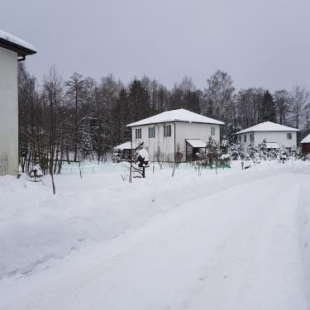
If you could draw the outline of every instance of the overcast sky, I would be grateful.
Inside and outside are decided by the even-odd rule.
[[[207,79],[219,69],[228,73],[233,80],[236,89],[252,87],[263,87],[272,91],[282,89],[290,90],[294,85],[304,86],[310,91],[310,0],[129,0],[2,0],[0,11],[0,29],[10,33],[33,44],[38,49],[38,54],[28,57],[26,62],[27,70],[41,80],[53,64],[65,80],[76,71],[86,77],[90,76],[97,80],[110,74],[127,84],[135,77],[140,78],[144,75],[157,80],[170,89],[185,76],[191,77],[197,88],[204,89]]]

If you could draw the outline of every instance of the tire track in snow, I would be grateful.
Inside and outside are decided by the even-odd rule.
[[[295,222],[300,183],[296,180],[296,184],[288,181],[295,175],[285,175],[280,178],[276,176],[274,184],[268,180],[271,187],[263,192],[264,197],[255,203],[261,213],[259,217],[251,217],[249,213],[245,219],[248,223],[243,227],[241,222],[237,222],[240,226],[230,226],[231,229],[227,229],[225,237],[219,242],[218,249],[213,252],[213,263],[208,266],[205,273],[199,278],[186,302],[178,307],[171,309],[203,309],[206,304],[211,304],[213,309],[308,309],[305,300],[306,294],[304,288],[303,273],[298,248],[299,239],[298,232]],[[281,189],[285,194],[276,196],[273,192],[278,193]],[[230,240],[239,240],[237,244]],[[253,211],[251,205],[249,205],[251,213]],[[253,202],[250,196],[249,203]],[[236,246],[239,251],[234,251]]]

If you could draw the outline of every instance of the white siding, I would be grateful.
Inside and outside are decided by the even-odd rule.
[[[176,138],[176,145],[180,147],[180,151],[184,154],[183,158],[185,159],[186,147],[186,139],[199,139],[206,143],[208,142],[210,137],[219,143],[220,139],[220,126],[218,125],[190,123],[177,123]],[[211,134],[211,127],[215,127],[215,134],[213,137]]]
[[[151,161],[173,161],[174,149],[174,125],[170,123],[166,125],[171,125],[171,137],[164,137],[164,125],[162,124],[147,125],[138,127],[132,127],[132,136],[133,142],[138,142],[136,143],[144,142],[144,147],[148,150]],[[148,127],[155,127],[155,138],[148,138]],[[135,134],[135,128],[142,128],[142,135],[141,139],[136,139]]]
[[[281,148],[290,148],[297,147],[297,133],[295,132],[268,132],[264,131],[266,132],[254,132],[254,142],[255,146],[257,146],[263,142],[265,139],[266,141],[267,142],[276,142],[279,146]],[[237,136],[241,136],[241,142],[243,145],[245,153],[246,152],[247,152],[250,142],[250,134],[252,133],[244,133]],[[287,139],[287,134],[289,133],[293,134],[292,135],[292,139]],[[244,136],[246,136],[246,141],[248,142],[244,142]]]
[[[256,132],[255,135],[255,144],[261,144],[264,139],[268,142],[274,142],[278,143],[279,147],[282,148],[289,148],[296,147],[297,145],[297,136],[296,132],[291,132],[287,131],[289,132]],[[287,139],[287,135],[288,133],[292,133],[292,138],[291,140]]]
[[[0,174],[10,174],[14,175],[18,170],[18,97],[17,74],[17,53],[4,49],[0,47],[0,125]]]
[[[215,127],[215,135],[211,137],[218,142],[220,139],[220,126],[218,125],[177,122],[176,123],[156,124],[137,127],[132,127],[132,136],[133,142],[144,142],[144,145],[148,151],[150,156],[150,161],[173,161],[175,152],[179,147],[179,150],[183,155],[182,161],[184,161],[186,157],[186,139],[199,139],[207,143],[211,134],[211,127]],[[171,137],[164,137],[164,125],[171,125]],[[148,127],[155,127],[155,138],[148,138]],[[142,128],[142,135],[141,139],[135,139],[135,128]],[[176,135],[173,134],[176,129]]]

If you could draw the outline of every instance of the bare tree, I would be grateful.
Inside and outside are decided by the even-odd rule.
[[[303,87],[298,86],[294,86],[292,92],[291,90],[290,111],[290,118],[289,116],[290,123],[293,127],[301,129],[305,124],[305,112],[309,103],[310,96],[308,91]]]
[[[227,118],[227,113],[230,109],[233,101],[233,95],[234,91],[233,82],[230,76],[226,73],[219,70],[207,80],[207,87],[205,90],[204,97],[205,95],[203,114],[207,115],[216,119],[223,120],[225,121]]]
[[[259,122],[259,110],[262,103],[263,98],[264,94],[264,90],[260,88],[248,88],[250,89],[240,90],[236,96],[235,101],[236,99],[237,119],[237,126],[241,129],[243,129],[256,124]]]
[[[52,67],[48,75],[44,77],[42,94],[44,103],[45,130],[47,134],[48,152],[47,150],[48,160],[48,168],[52,179],[53,189],[53,193],[56,194],[56,189],[54,179],[54,162],[59,145],[60,145],[62,129],[61,115],[61,109],[63,102],[63,83],[61,78],[58,74],[55,67]]]
[[[276,91],[274,94],[274,98],[275,104],[277,108],[278,122],[281,124],[286,125],[287,121],[288,114],[290,109],[290,104],[291,102],[289,93],[285,90],[279,90],[281,91]]]
[[[85,101],[86,94],[85,85],[85,81],[81,75],[75,72],[65,84],[67,86],[66,95],[69,106],[73,106],[73,120],[74,118],[73,125],[73,142],[74,156],[74,160],[76,163],[80,143],[81,139],[81,134],[80,130],[81,126],[81,121],[84,115],[81,113],[81,109]]]

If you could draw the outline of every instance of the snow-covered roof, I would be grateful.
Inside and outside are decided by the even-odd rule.
[[[310,134],[309,134],[300,142],[303,143],[310,143]]]
[[[0,47],[2,47],[17,52],[19,56],[24,56],[28,55],[35,54],[37,51],[35,47],[29,43],[10,34],[4,31],[0,30]]]
[[[186,140],[192,147],[197,148],[204,148],[206,147],[206,143],[201,140],[197,139],[188,139]]]
[[[278,143],[274,142],[266,142],[265,144],[267,149],[280,149],[280,145],[279,147]]]
[[[261,131],[268,132],[268,131],[273,132],[286,132],[299,131],[299,129],[294,128],[278,124],[273,122],[267,121],[262,123],[261,123],[248,128],[240,131],[235,134],[240,134],[244,133]]]
[[[131,127],[138,126],[160,123],[175,122],[201,123],[210,124],[224,125],[225,124],[221,121],[216,120],[184,109],[178,109],[176,110],[167,111],[156,115],[127,125],[127,127]]]
[[[136,147],[140,144],[138,143],[129,141],[127,142],[126,142],[115,147],[113,148],[119,150],[129,149],[133,149],[138,148]]]

